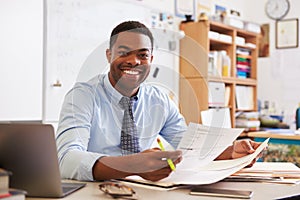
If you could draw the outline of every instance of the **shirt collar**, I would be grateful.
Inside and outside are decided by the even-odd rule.
[[[104,79],[104,85],[106,92],[110,98],[108,99],[110,99],[112,103],[117,104],[118,104],[121,99],[124,96],[116,90],[112,85],[109,80],[108,74],[109,73],[105,74]],[[141,91],[140,93],[141,88],[142,87],[140,87],[138,92],[134,99],[135,99],[136,102],[140,97]]]

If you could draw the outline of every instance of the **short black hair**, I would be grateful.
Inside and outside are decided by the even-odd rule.
[[[143,24],[137,21],[126,21],[121,23],[114,28],[111,33],[109,46],[110,50],[116,41],[119,33],[129,31],[127,32],[131,32],[143,34],[149,37],[151,41],[151,51],[153,50],[153,46],[154,40],[153,36],[150,30]]]

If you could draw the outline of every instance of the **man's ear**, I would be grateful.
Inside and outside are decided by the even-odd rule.
[[[108,63],[111,63],[111,53],[110,49],[106,49],[106,56]]]

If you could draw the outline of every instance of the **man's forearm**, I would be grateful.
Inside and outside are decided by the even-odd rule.
[[[125,170],[127,168],[126,164],[126,161],[120,157],[102,157],[96,161],[93,167],[93,174],[94,180],[106,180],[113,179],[124,178],[128,176],[133,175],[133,173],[129,173],[131,172]],[[124,170],[122,170],[123,169],[124,167]]]

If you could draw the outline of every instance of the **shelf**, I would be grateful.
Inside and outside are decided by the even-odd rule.
[[[226,85],[226,83],[230,84],[235,83],[237,85],[245,85],[256,86],[257,82],[257,80],[249,78],[244,79],[233,77],[224,77],[212,76],[208,76],[208,81],[220,82],[224,82]]]
[[[255,79],[248,78],[244,79],[240,78],[235,78],[235,81],[236,85],[243,85],[256,86],[257,82],[257,80]]]
[[[253,109],[240,109],[236,108],[236,112],[250,112],[255,110]]]
[[[235,45],[238,47],[247,49],[252,50],[253,50],[257,49],[246,45],[242,45],[238,44],[239,45]]]
[[[226,42],[221,40],[211,39],[210,40],[210,45],[228,45],[228,46],[232,45],[232,43]]]
[[[180,40],[180,73],[185,79],[180,79],[179,103],[180,103],[182,113],[188,123],[192,121],[194,122],[201,123],[201,118],[199,113],[210,108],[208,102],[210,93],[208,85],[208,82],[217,82],[226,84],[225,85],[226,106],[230,108],[230,114],[232,125],[232,127],[235,127],[235,113],[241,111],[257,111],[257,82],[256,78],[257,68],[258,46],[258,34],[226,25],[219,22],[211,21],[200,21],[181,24],[180,29],[184,31],[186,36],[184,39]],[[246,86],[245,88],[249,88],[252,92],[248,99],[253,101],[253,105],[253,109],[237,109],[236,92],[240,87],[238,86]],[[236,77],[237,71],[237,58],[240,57],[247,59],[247,66],[250,66],[250,73],[246,75],[251,78],[240,78]],[[221,40],[209,38],[209,31],[213,31],[218,33],[227,35],[232,37],[233,42],[225,42]],[[235,39],[237,36],[245,38],[245,44],[249,43],[254,44],[255,48],[247,45],[239,45],[235,43]],[[207,56],[207,60],[200,59],[199,52],[196,47],[198,47],[201,46],[207,55],[210,53],[210,57]],[[219,58],[223,59],[229,57],[231,61],[230,67],[219,65]],[[247,50],[251,55],[245,55],[237,54],[237,48],[242,48]],[[208,74],[219,74],[228,69],[230,70],[224,72],[230,76],[213,76]],[[184,58],[192,54],[196,56],[192,57],[189,57],[189,62]],[[196,68],[202,72],[201,75],[196,73]],[[243,107],[246,108],[252,108],[252,107]]]

